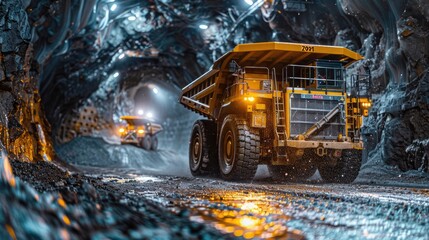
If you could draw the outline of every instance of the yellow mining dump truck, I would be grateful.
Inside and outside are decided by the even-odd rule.
[[[194,176],[220,173],[225,180],[249,180],[253,178],[259,164],[266,164],[274,179],[304,179],[313,175],[318,168],[323,180],[331,182],[352,182],[357,176],[360,168],[363,143],[360,134],[363,116],[367,116],[371,105],[370,92],[370,77],[366,74],[352,74],[346,77],[346,68],[363,57],[358,54],[342,47],[287,43],[270,42],[264,43],[241,44],[217,60],[209,71],[184,88],[179,100],[184,106],[208,118],[196,121],[193,128],[190,142],[189,161],[191,171]]]
[[[152,150],[156,151],[158,148],[158,139],[156,135],[163,130],[162,125],[155,123],[151,120],[140,116],[122,116],[120,119],[126,121],[127,125],[119,128],[119,131],[121,139],[121,144],[135,144],[140,147],[146,150]]]

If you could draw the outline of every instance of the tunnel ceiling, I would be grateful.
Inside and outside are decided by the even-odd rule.
[[[110,74],[117,71],[124,73],[131,71],[150,71],[154,68],[161,69],[167,75],[164,79],[178,86],[182,86],[198,75],[210,65],[213,57],[219,56],[235,42],[242,41],[243,33],[231,36],[232,28],[242,20],[238,19],[242,15],[253,14],[256,8],[249,10],[249,6],[241,1],[180,1],[95,1],[75,1],[65,0],[63,1],[32,1],[28,7],[30,21],[35,28],[35,33],[32,40],[35,44],[35,57],[41,66],[40,88],[49,118],[56,116],[91,95]],[[203,32],[199,25],[207,25],[211,27]],[[127,79],[126,74],[121,74],[121,79]]]
[[[277,40],[282,41],[293,41],[332,44],[336,37],[336,32],[347,27],[337,3],[333,0],[294,6],[288,5],[287,1],[275,1],[273,6],[260,0],[251,5],[242,0],[216,1],[171,1],[167,0],[149,1],[92,0],[86,1],[48,1],[31,1],[27,9],[30,22],[35,28],[32,41],[35,45],[35,58],[41,65],[40,89],[48,116],[54,123],[65,112],[82,102],[98,89],[101,83],[117,71],[122,73],[120,79],[134,79],[126,77],[129,71],[145,72],[155,68],[162,69],[163,75],[162,79],[180,87],[185,85],[208,68],[214,60],[239,43]],[[349,45],[356,50],[361,47],[361,41],[351,29],[352,41]],[[303,26],[295,30],[294,24]]]

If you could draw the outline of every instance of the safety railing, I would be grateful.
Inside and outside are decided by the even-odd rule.
[[[298,65],[290,64],[282,69],[282,88],[291,87],[293,91],[297,88],[305,89],[310,92],[316,90],[321,91],[339,91],[345,93],[346,89],[346,83],[344,80],[345,71],[343,67],[330,67],[318,66]]]
[[[369,74],[351,74],[347,81],[347,93],[350,97],[355,98],[371,98],[372,92],[371,90],[372,86],[371,75]]]

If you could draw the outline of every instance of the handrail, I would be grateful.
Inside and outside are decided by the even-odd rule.
[[[270,79],[270,71],[268,67],[251,66],[250,66],[245,66],[243,69],[243,76],[247,75],[246,74],[246,69],[263,69],[267,71],[267,79]]]
[[[302,88],[306,88],[310,91],[315,89],[327,91],[333,89],[340,89],[344,94],[346,91],[346,86],[344,78],[345,72],[344,67],[336,67],[314,66],[292,64],[288,64],[282,68],[282,86],[284,89],[285,82],[292,81],[291,85],[293,93],[297,85]],[[316,88],[311,88],[315,81],[316,81]],[[320,83],[321,80],[324,83]]]

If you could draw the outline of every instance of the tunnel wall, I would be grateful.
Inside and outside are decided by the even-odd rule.
[[[53,155],[48,124],[41,109],[40,101],[40,97],[36,86],[38,81],[38,67],[33,58],[33,45],[31,42],[31,33],[32,29],[28,21],[28,17],[26,11],[25,1],[6,0],[8,1],[0,1],[0,110],[0,148],[5,148],[10,155],[26,161],[34,161],[43,159],[47,160],[51,159]]]

